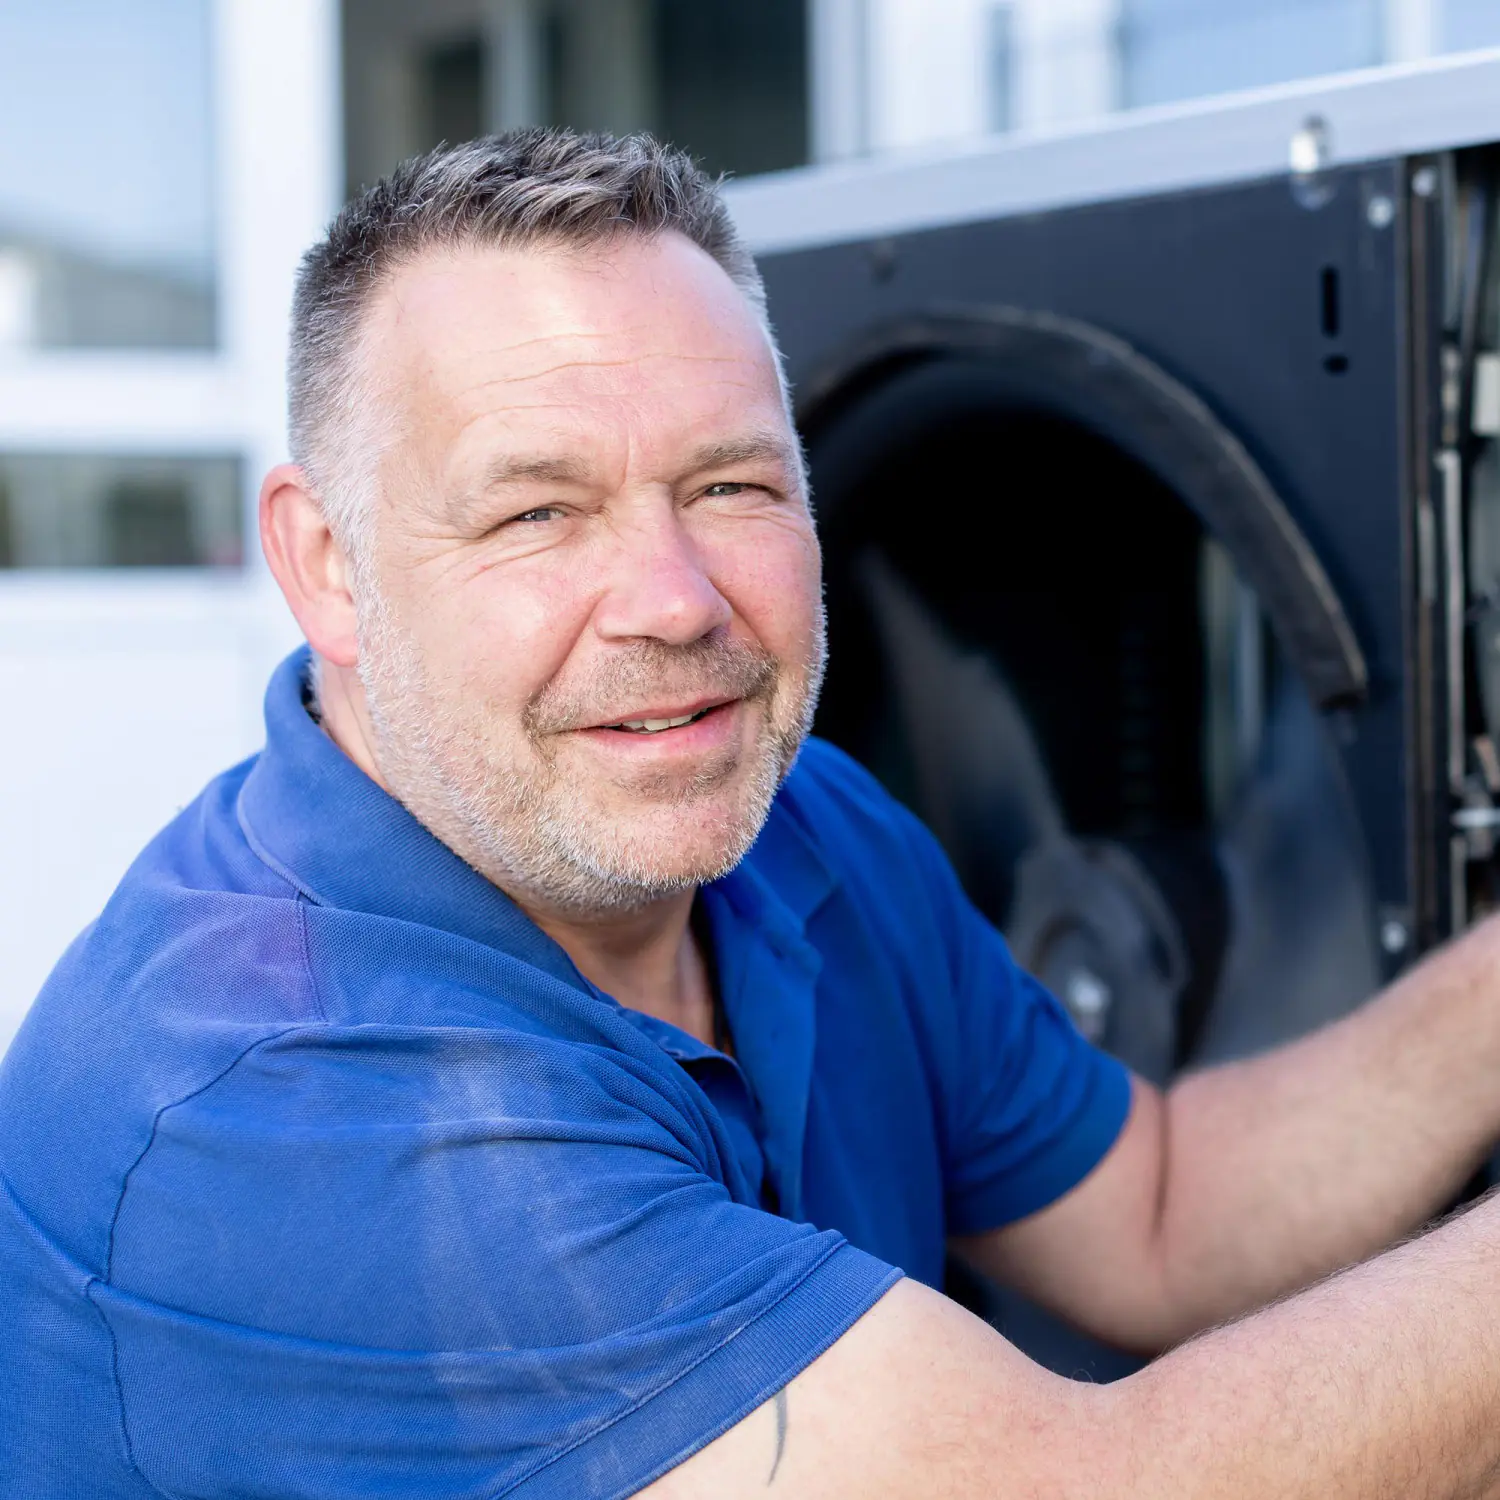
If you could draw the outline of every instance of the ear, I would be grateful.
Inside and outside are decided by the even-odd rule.
[[[351,569],[345,553],[333,535],[303,469],[290,463],[276,466],[266,476],[259,496],[259,528],[263,549],[271,571],[312,649],[325,660],[338,667],[353,668],[357,663],[356,613],[351,588]]]

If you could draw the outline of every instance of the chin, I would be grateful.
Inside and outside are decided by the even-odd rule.
[[[706,798],[688,805],[656,810],[644,816],[602,816],[595,825],[601,865],[613,866],[621,876],[648,885],[680,888],[718,878],[738,864],[758,835],[765,821],[766,807],[744,796]]]

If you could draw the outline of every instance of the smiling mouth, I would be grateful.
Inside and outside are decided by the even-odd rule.
[[[626,720],[603,727],[621,732],[648,735],[686,726],[699,720],[723,705],[712,705],[692,714],[671,718]]]

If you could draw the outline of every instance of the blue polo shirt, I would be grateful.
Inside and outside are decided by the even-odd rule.
[[[270,683],[265,751],[215,781],[140,855],[101,916],[64,955],[0,1068],[0,1492],[13,1500],[123,1497],[626,1496],[751,1412],[833,1342],[904,1273],[937,1285],[948,1234],[998,1227],[1047,1205],[1088,1173],[1115,1140],[1129,1108],[1127,1074],[1085,1043],[967,902],[932,838],[860,768],[827,744],[809,743],[747,859],[702,893],[735,1058],[620,1005],[581,977],[562,950],[357,769],[305,712],[301,652]]]

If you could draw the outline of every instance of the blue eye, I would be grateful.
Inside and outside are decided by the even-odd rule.
[[[722,497],[737,495],[747,490],[752,486],[736,482],[722,482],[708,487],[704,492],[705,496]]]
[[[561,512],[555,507],[539,507],[514,517],[514,521],[534,523],[544,521],[560,516]]]

